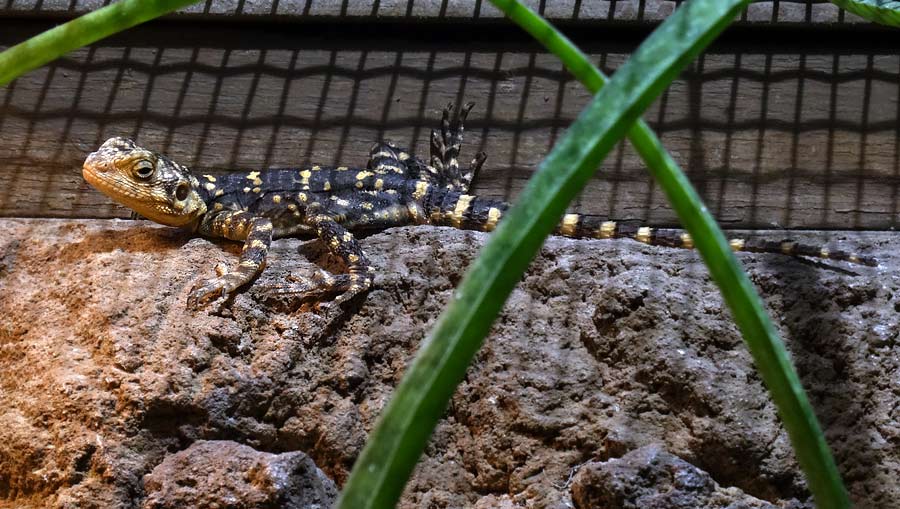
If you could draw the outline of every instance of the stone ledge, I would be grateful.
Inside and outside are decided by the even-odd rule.
[[[282,281],[286,271],[300,277],[319,269],[337,270],[319,243],[285,239],[273,242],[268,268],[253,288],[239,293],[231,303],[196,312],[185,309],[185,295],[198,279],[212,276],[215,263],[235,264],[240,248],[236,243],[212,242],[145,222],[1,219],[0,248],[0,412],[0,508],[91,507],[153,509],[154,493],[207,498],[207,490],[161,485],[157,480],[194,476],[177,468],[196,447],[168,456],[195,443],[226,438],[259,451],[302,451],[339,486],[408,362],[487,236],[481,233],[429,227],[395,228],[360,240],[377,272],[374,288],[356,309],[335,313],[280,308],[257,299],[259,286]],[[573,495],[589,501],[612,486],[590,473],[626,483],[621,490],[649,501],[668,482],[660,469],[652,487],[629,470],[660,454],[626,454],[655,443],[707,474],[731,494],[701,483],[692,508],[722,508],[720,494],[751,503],[733,488],[782,508],[798,508],[808,495],[779,419],[726,309],[695,253],[622,241],[574,240],[551,237],[513,293],[437,429],[398,507],[573,507]],[[900,429],[896,408],[900,241],[895,233],[790,232],[806,242],[826,242],[881,257],[880,269],[801,261],[778,255],[739,255],[789,349],[835,454],[856,508],[889,507],[900,495]],[[243,493],[244,502],[292,491],[291,484],[260,492],[236,478],[225,486]],[[303,466],[283,456],[262,455],[235,444],[234,448],[269,465]],[[571,473],[590,459],[623,458],[605,465],[588,464],[579,478]],[[256,470],[256,479],[279,481],[280,477]]]

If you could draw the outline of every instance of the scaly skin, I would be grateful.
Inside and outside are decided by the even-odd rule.
[[[427,163],[389,142],[376,143],[371,149],[367,168],[308,166],[195,177],[189,169],[125,138],[111,138],[87,158],[83,166],[83,177],[98,190],[142,216],[162,224],[190,229],[206,236],[244,242],[238,265],[194,286],[188,297],[189,307],[198,308],[247,284],[263,270],[272,238],[313,233],[327,245],[331,253],[341,258],[348,268],[347,274],[319,275],[305,281],[293,281],[270,289],[271,293],[296,295],[322,301],[332,296],[338,304],[371,287],[374,271],[351,231],[380,229],[409,224],[431,224],[486,231],[492,231],[507,209],[506,203],[465,194],[486,157],[479,153],[467,169],[460,168],[458,157],[463,139],[463,125],[472,103],[453,113],[451,104],[444,111],[440,130],[432,130],[430,159]],[[691,236],[681,231],[632,226],[577,214],[566,214],[555,233],[572,238],[631,238],[643,243],[692,249]],[[864,265],[877,265],[873,258],[792,242],[733,239],[730,246],[737,251],[769,252],[841,260]]]

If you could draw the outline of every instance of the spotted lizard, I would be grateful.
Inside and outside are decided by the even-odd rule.
[[[228,270],[217,267],[218,277],[198,282],[189,293],[188,306],[197,309],[250,283],[263,270],[272,238],[300,235],[315,235],[347,266],[346,274],[319,274],[305,280],[295,280],[273,288],[274,292],[342,302],[371,288],[375,271],[351,231],[380,230],[399,225],[420,224],[441,225],[492,232],[508,208],[508,204],[467,194],[472,181],[487,157],[480,152],[465,169],[458,161],[466,118],[473,103],[454,110],[452,103],[444,109],[440,128],[432,131],[430,158],[427,162],[390,142],[378,142],[371,148],[366,168],[316,166],[229,173],[224,175],[195,174],[185,166],[123,137],[111,138],[84,160],[83,175],[87,182],[117,202],[160,224],[185,228],[203,236],[244,242],[238,265]],[[579,214],[566,214],[554,233],[571,238],[630,238],[642,243],[683,248],[693,248],[691,236],[683,231],[636,226]],[[865,265],[877,265],[873,258],[786,240],[732,239],[729,244],[736,251],[769,252],[838,260]]]

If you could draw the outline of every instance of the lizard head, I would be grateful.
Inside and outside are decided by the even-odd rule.
[[[108,140],[95,152],[89,154],[83,165],[83,176],[88,183],[115,201],[151,220],[168,226],[193,226],[207,210],[205,203],[197,191],[199,184],[188,169],[155,152],[140,147],[130,139],[115,137]]]

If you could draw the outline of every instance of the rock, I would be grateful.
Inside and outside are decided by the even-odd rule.
[[[658,445],[649,445],[630,452],[623,457],[603,462],[592,462],[581,467],[573,482],[572,491],[575,507],[579,509],[603,508],[610,509],[777,509],[777,506],[750,496],[735,488],[724,489],[714,482],[709,474],[668,452]],[[791,503],[791,507],[797,509],[801,508]]]
[[[197,441],[187,449],[169,456],[144,477],[146,496],[142,504],[143,509],[171,509],[189,507],[213,507],[221,509],[329,509],[337,498],[337,490],[332,480],[319,470],[308,456],[301,452],[282,453],[277,455],[257,451],[247,446],[228,441]]]
[[[360,240],[377,270],[374,290],[347,310],[316,311],[268,302],[253,288],[197,313],[184,308],[187,293],[196,280],[213,276],[215,263],[236,264],[240,245],[193,238],[187,233],[142,222],[0,219],[0,478],[0,508],[135,509],[160,492],[147,489],[143,480],[179,453],[202,441],[228,440],[260,451],[303,452],[340,487],[401,374],[487,236],[480,233],[428,227],[395,228]],[[512,295],[438,427],[401,500],[400,508],[482,506],[491,503],[556,509],[571,506],[570,477],[575,467],[593,459],[617,457],[654,442],[708,474],[719,485],[780,506],[809,496],[785,433],[746,349],[696,253],[618,241],[551,239]],[[788,347],[822,423],[857,508],[889,508],[900,496],[899,359],[896,330],[900,299],[900,238],[891,232],[853,236],[852,245],[868,246],[883,262],[879,269],[798,260],[778,255],[740,255]],[[274,242],[268,267],[256,286],[279,282],[287,272],[301,276],[321,267],[340,270],[318,242],[287,239]]]

